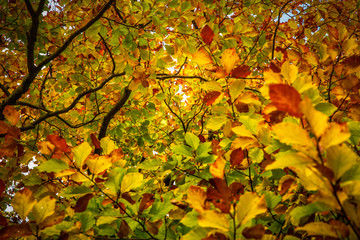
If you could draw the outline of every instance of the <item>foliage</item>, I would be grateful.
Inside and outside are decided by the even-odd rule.
[[[0,72],[0,157],[0,194],[1,200],[0,239],[19,238],[36,239],[311,239],[360,239],[360,123],[360,41],[360,1],[350,0],[241,1],[131,0],[124,1],[108,0],[94,1],[86,0],[18,1],[0,1]]]

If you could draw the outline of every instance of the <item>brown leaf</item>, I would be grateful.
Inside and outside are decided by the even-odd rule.
[[[245,238],[252,239],[261,239],[262,237],[265,233],[265,229],[263,225],[261,224],[257,224],[257,225],[250,227],[246,227],[242,232],[242,233]]]
[[[155,200],[154,195],[155,194],[149,193],[144,193],[142,199],[140,203],[139,210],[140,214],[142,212],[153,204]]]
[[[41,225],[41,229],[46,229],[44,228],[50,227],[54,225],[58,224],[62,222],[65,216],[65,211],[60,212],[62,213],[54,214],[46,218]]]
[[[0,150],[0,156],[3,157],[15,157],[16,155],[17,142],[13,137],[8,134],[5,136],[5,140],[2,144]]]
[[[346,66],[347,66],[354,69],[360,66],[360,55],[353,55],[351,56],[346,58],[344,62]]]
[[[212,29],[207,25],[201,30],[201,36],[205,44],[206,44],[210,45],[213,40],[214,36],[214,33]]]
[[[163,222],[160,218],[159,220],[158,220],[154,222],[146,221],[145,224],[149,232],[155,235],[157,235],[160,227],[161,227],[161,226]]]
[[[101,149],[100,142],[97,137],[96,137],[94,133],[91,133],[90,136],[93,146],[94,144],[95,149]]]
[[[269,86],[270,92],[269,91],[270,98],[278,110],[287,112],[292,116],[296,117],[300,117],[303,115],[301,111],[299,106],[301,101],[301,97],[297,90],[291,86],[284,84],[272,84]]]
[[[232,166],[237,166],[241,164],[244,158],[244,154],[242,149],[240,148],[233,150],[231,154],[230,155],[230,162]]]
[[[337,40],[339,40],[339,33],[337,29],[337,28],[334,27],[330,25],[327,25],[328,31],[332,37],[333,37]]]
[[[131,231],[131,229],[128,224],[125,220],[122,220],[119,230],[117,234],[117,235],[120,239],[125,238],[128,236]]]
[[[6,134],[7,133],[9,128],[10,128],[4,121],[0,121],[0,134]]]
[[[228,238],[227,236],[222,233],[218,233],[218,232],[216,233],[211,235],[207,237],[202,239],[203,240],[227,240]]]
[[[136,203],[136,201],[132,199],[129,192],[124,192],[126,193],[122,193],[121,197],[126,200],[131,204],[132,204],[132,205]]]
[[[213,91],[208,93],[204,96],[204,100],[203,100],[206,105],[209,106],[214,103],[216,99],[220,96],[221,93],[217,91]]]
[[[66,142],[66,140],[60,136],[53,134],[49,135],[47,135],[47,140],[54,145],[55,145],[56,150],[58,151],[67,153],[70,152],[70,149]]]
[[[245,103],[241,102],[237,102],[235,105],[236,108],[239,113],[245,113],[249,112],[249,105]]]
[[[331,181],[334,179],[334,172],[328,167],[324,166],[320,164],[316,164],[315,168],[324,176]]]
[[[278,204],[274,209],[274,211],[278,214],[285,214],[288,209],[288,207],[286,205],[282,204]]]
[[[78,199],[74,208],[74,211],[77,212],[81,212],[85,211],[90,200],[92,199],[93,195],[94,194],[90,193],[88,194],[87,194],[83,196]]]
[[[281,186],[280,195],[282,195],[286,193],[295,180],[296,179],[290,178],[282,182]]]
[[[20,114],[13,106],[9,105],[8,105],[4,108],[3,112],[5,119],[9,121],[13,127],[14,126],[18,123],[18,122],[20,119]]]
[[[232,77],[237,78],[245,78],[251,74],[250,67],[247,65],[240,65],[238,66],[232,70],[231,75]]]
[[[224,213],[229,213],[230,209],[230,193],[231,195],[230,189],[227,185],[224,179],[218,178],[214,178],[209,180],[210,184],[214,187],[208,187],[207,192],[207,200],[211,202]]]
[[[0,226],[7,226],[8,225],[7,218],[2,215],[0,215]]]
[[[1,229],[0,230],[0,240],[5,240],[11,238],[13,239],[22,237],[29,236],[33,234],[31,230],[30,225],[29,223],[22,223],[24,224],[14,225],[9,225]]]

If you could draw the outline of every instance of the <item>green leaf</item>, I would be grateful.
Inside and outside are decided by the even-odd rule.
[[[105,187],[110,188],[108,189],[114,193],[112,194],[117,194],[120,189],[121,180],[123,179],[126,169],[118,167],[119,168],[115,168],[110,171],[108,179],[105,184]]]
[[[259,163],[263,161],[264,159],[264,153],[262,149],[260,148],[250,148],[249,151],[249,156],[252,160],[252,162]]]
[[[186,1],[181,4],[181,8],[182,12],[184,12],[190,9],[191,9],[192,5],[191,7],[191,2],[190,1]]]
[[[350,169],[356,162],[357,164],[357,157],[355,153],[345,145],[337,145],[331,147],[326,151],[328,159],[327,163],[330,169],[334,172],[335,176],[335,179],[338,179],[342,177],[344,173]]]
[[[58,159],[51,159],[47,161],[42,163],[38,168],[40,172],[49,172],[47,173],[53,172],[57,173],[69,168],[67,164],[63,161]]]
[[[234,102],[243,90],[244,90],[245,86],[245,81],[241,80],[235,80],[229,87],[229,91],[231,98],[232,101]]]
[[[186,143],[190,146],[191,146],[193,150],[197,150],[197,149],[199,145],[200,141],[199,137],[198,137],[192,133],[188,132],[187,134],[186,132],[185,139]]]
[[[76,164],[80,169],[82,168],[84,163],[86,159],[90,154],[92,150],[91,146],[87,142],[83,142],[83,143],[73,149],[74,159]]]
[[[336,108],[333,104],[329,103],[326,103],[327,102],[323,103],[318,103],[315,107],[316,110],[323,113],[328,116],[329,116],[334,113],[337,109],[337,106]]]
[[[193,155],[191,148],[183,144],[179,144],[181,145],[173,145],[172,144],[171,149],[173,153],[189,157],[192,157]]]
[[[92,213],[88,212],[84,212],[80,214],[79,219],[81,223],[81,229],[84,233],[85,232],[92,228],[95,224],[95,217]]]
[[[275,195],[275,193],[273,192],[266,192],[265,195],[265,200],[269,209],[273,209],[281,202],[282,198],[280,195]]]
[[[143,183],[143,175],[140,173],[127,173],[123,178],[121,182],[121,186],[120,189],[122,193],[127,192],[133,189],[140,187]]]
[[[160,166],[161,168],[162,161],[159,159],[149,159],[151,160],[146,160],[138,165],[138,168],[146,170],[155,170],[159,168]]]
[[[307,205],[303,206],[299,206],[295,208],[290,212],[291,222],[296,226],[298,226],[299,225],[302,218],[308,216],[312,215],[312,214],[320,212],[327,211],[331,210],[331,208],[324,204],[319,202],[315,202],[317,203],[311,203]]]

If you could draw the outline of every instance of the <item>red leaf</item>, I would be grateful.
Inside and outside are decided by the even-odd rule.
[[[1,197],[3,192],[5,191],[6,187],[6,186],[3,180],[1,178],[0,181],[0,197]]]
[[[204,98],[204,101],[207,106],[209,106],[213,103],[214,103],[216,99],[220,96],[221,93],[217,91],[214,91],[207,93]]]
[[[261,239],[262,237],[265,233],[265,229],[263,225],[261,224],[257,224],[257,225],[250,227],[246,227],[242,232],[242,233],[245,238],[252,239]]]
[[[202,143],[206,142],[206,140],[204,136],[202,135],[197,136],[199,137],[200,142],[202,142]]]
[[[269,91],[270,98],[278,110],[287,112],[288,113],[292,116],[296,117],[300,117],[304,114],[300,111],[299,105],[301,101],[301,97],[297,90],[291,86],[284,84],[272,84],[269,86],[270,92]]]
[[[236,68],[232,70],[231,75],[232,77],[237,78],[245,78],[251,74],[250,67],[246,65],[240,65],[236,67]]]
[[[95,149],[101,149],[100,142],[97,137],[96,137],[94,133],[91,133],[90,136],[93,146],[94,144]]]
[[[233,150],[230,156],[230,162],[232,166],[236,166],[240,165],[244,158],[244,154],[242,149],[241,148]]]
[[[78,199],[74,208],[74,212],[81,212],[85,211],[89,202],[93,196],[94,195],[90,193],[88,194],[87,194],[83,196]]]
[[[65,140],[65,139],[57,135],[53,134],[49,135],[47,135],[47,140],[55,146],[56,150],[67,153],[70,152],[70,149]]]
[[[143,197],[140,203],[139,210],[140,214],[142,212],[153,204],[154,200],[155,202],[154,194],[150,193],[145,193],[144,192]]]
[[[207,25],[201,30],[201,36],[204,42],[205,43],[209,45],[210,45],[213,40],[214,36],[214,33],[212,29]]]
[[[270,64],[270,69],[275,73],[280,73],[281,71],[281,69],[273,60]]]
[[[208,200],[214,204],[214,206],[221,210],[224,213],[229,213],[231,204],[230,201],[230,196],[231,194],[230,189],[227,185],[224,179],[218,178],[214,178],[209,180],[210,184],[214,187],[208,187],[207,192],[207,200]]]

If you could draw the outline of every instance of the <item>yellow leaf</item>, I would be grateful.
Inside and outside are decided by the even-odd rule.
[[[207,196],[206,192],[204,190],[197,186],[190,186],[190,187],[187,192],[187,201],[190,205],[193,208],[198,211],[203,211],[204,209],[205,199],[206,201]]]
[[[73,149],[74,159],[77,166],[81,169],[86,159],[91,153],[92,149],[90,145],[86,142],[83,142],[83,143]]]
[[[38,142],[37,144],[38,150],[39,152],[45,155],[51,155],[53,152],[55,148],[55,146],[48,141],[41,141],[43,142]]]
[[[328,117],[324,114],[318,111],[314,108],[310,99],[311,98],[306,97],[301,101],[300,105],[300,109],[304,114],[306,118],[310,125],[312,131],[315,135],[316,137],[320,137],[325,131],[328,126]]]
[[[55,206],[56,200],[53,198],[49,196],[47,196],[43,198],[36,204],[35,204],[32,211],[36,222],[38,225],[42,223],[45,219],[55,213]]]
[[[229,224],[226,214],[217,212],[213,210],[208,210],[206,211],[205,211],[198,216],[198,220],[199,226],[204,227],[208,227],[218,229],[224,232],[228,232],[229,230]]]
[[[237,138],[233,141],[231,145],[231,149],[245,148],[250,145],[256,143],[254,139],[249,137],[239,137]]]
[[[221,63],[223,67],[224,67],[227,74],[231,74],[230,73],[233,69],[236,64],[239,60],[239,58],[236,52],[236,49],[234,48],[230,48],[225,50],[224,51],[221,56]]]
[[[205,90],[206,91],[216,91],[220,92],[222,91],[222,87],[219,82],[213,81],[208,81],[210,82],[205,82],[205,83],[201,85],[201,88]]]
[[[193,59],[192,60],[198,64],[198,65],[203,66],[210,64],[214,63],[213,62],[212,58],[209,54],[205,49],[204,47],[200,47],[193,55]]]
[[[29,188],[25,188],[22,190],[18,191],[15,195],[12,200],[11,205],[16,213],[20,216],[23,221],[25,221],[28,214],[29,214],[33,207],[36,203],[36,201],[32,194],[31,190],[27,189]]]
[[[95,174],[96,175],[101,173],[106,170],[112,165],[111,158],[107,156],[91,156],[87,159],[86,163],[91,173]]]
[[[294,231],[305,231],[310,236],[324,236],[331,237],[337,239],[343,239],[347,237],[347,233],[349,232],[348,226],[340,222],[335,221],[338,223],[336,224],[331,224],[323,222],[312,222],[305,225],[301,227],[297,227]]]
[[[238,222],[240,225],[244,224],[258,215],[267,212],[267,209],[266,204],[264,198],[264,194],[262,197],[258,197],[255,193],[249,192],[247,192],[241,196],[239,202],[236,206],[236,215]]]
[[[209,120],[207,122],[207,128],[214,131],[218,130],[224,125],[227,120],[228,119],[224,116],[218,116],[220,117],[215,116],[211,116]]]
[[[234,133],[240,137],[248,137],[254,139],[256,139],[250,131],[248,130],[247,129],[244,125],[240,125],[242,126],[237,126],[231,129]]]
[[[293,123],[287,122],[282,122],[278,124],[277,124],[273,127],[273,131],[277,136],[280,141],[280,142],[291,145],[291,144],[295,144],[303,146],[312,147],[313,147],[312,141],[309,136],[307,132],[298,125]]]
[[[216,160],[215,162],[210,165],[210,169],[209,170],[211,174],[214,178],[223,178],[224,176],[224,172],[226,161],[223,157],[219,156]]]
[[[287,60],[282,66],[281,69],[281,73],[284,78],[285,79],[287,83],[291,84],[292,83],[296,80],[298,72],[298,68],[294,64],[290,64]]]
[[[348,127],[346,123],[340,124],[333,122],[329,125],[329,126],[325,131],[325,132],[321,138],[320,143],[320,148],[324,150],[330,147],[341,143],[347,140],[351,135],[349,131]]]
[[[279,73],[273,72],[270,68],[269,70],[265,70],[264,73],[264,81],[265,81],[267,85],[272,84],[277,84],[284,83],[284,82],[281,77]]]
[[[120,189],[122,193],[127,192],[131,190],[141,186],[143,182],[143,175],[140,173],[129,173],[125,175],[121,183],[121,185]]]
[[[110,154],[115,148],[115,144],[108,136],[103,138],[100,141],[100,145],[103,150],[104,154]]]
[[[243,91],[245,87],[245,81],[241,80],[235,80],[229,87],[229,91],[232,101],[235,101],[238,97],[240,95],[241,91]]]
[[[309,164],[313,161],[301,153],[278,153],[276,156],[276,161],[272,163],[266,167],[266,170],[278,169],[282,169],[286,167],[304,167]]]
[[[357,161],[357,157],[355,153],[345,145],[341,145],[339,146],[333,146],[329,148],[328,148],[326,152],[328,161],[327,162],[328,167],[333,171],[335,175],[335,179],[337,179],[341,178],[343,174],[353,166]]]

